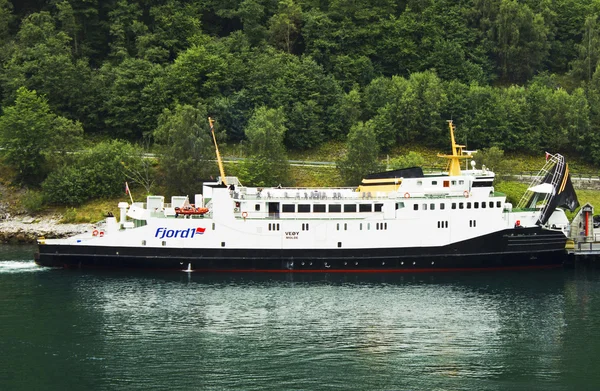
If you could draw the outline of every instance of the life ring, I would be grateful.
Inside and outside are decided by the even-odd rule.
[[[100,237],[103,237],[104,235],[104,231],[100,231],[99,234]]]
[[[242,216],[245,220],[248,216],[248,212],[244,211],[243,213],[242,211]]]
[[[410,198],[410,195],[407,191],[404,195],[404,198],[408,198],[406,199]]]
[[[469,198],[469,192],[465,190],[463,194],[465,198]]]
[[[98,236],[99,232],[98,230],[94,230],[92,233],[92,236]]]

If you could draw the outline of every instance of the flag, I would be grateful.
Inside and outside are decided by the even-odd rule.
[[[547,161],[551,155],[550,153],[546,152],[545,151],[545,155],[546,161]]]
[[[127,182],[125,182],[125,194],[128,195],[130,194],[130,190]]]

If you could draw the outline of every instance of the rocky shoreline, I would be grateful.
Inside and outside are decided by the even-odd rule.
[[[30,217],[32,216],[14,216],[16,217],[5,216],[0,222],[0,243],[9,243],[13,244],[26,243],[36,243],[37,238],[41,236],[48,238],[62,238],[92,230],[93,224],[60,224],[61,216]]]

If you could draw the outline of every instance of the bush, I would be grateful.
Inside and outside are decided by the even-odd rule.
[[[44,197],[43,193],[39,192],[39,191],[27,190],[21,199],[21,205],[28,213],[33,214],[38,212],[42,210],[44,206]]]
[[[82,203],[93,196],[90,192],[89,186],[87,182],[87,170],[76,169],[72,167],[64,167],[56,171],[53,171],[43,183],[42,188],[48,203],[58,205],[78,205]]]
[[[91,199],[112,197],[124,192],[124,185],[126,178],[124,170],[124,165],[133,166],[138,163],[134,159],[139,159],[133,152],[133,147],[127,143],[115,141],[101,143],[78,156],[73,166],[66,166],[52,172],[42,184],[42,189],[49,204],[75,206]]]

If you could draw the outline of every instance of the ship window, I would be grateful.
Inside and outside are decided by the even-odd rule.
[[[162,246],[166,246],[166,241],[162,241]]]
[[[474,208],[477,209],[479,208],[479,202],[474,202]]]
[[[376,203],[375,206],[375,212],[381,212],[382,210],[383,204],[381,203]]]
[[[437,228],[440,228],[441,223],[439,220],[437,223]]]
[[[440,203],[440,210],[444,210],[445,208],[445,203]]]
[[[473,220],[473,227],[476,227],[476,220]]]
[[[481,203],[481,208],[486,208],[486,203],[484,202]]]
[[[445,188],[450,187],[450,181],[444,180],[443,183],[443,187]]]
[[[310,204],[299,204],[298,207],[298,213],[310,213]]]
[[[459,204],[459,209],[464,209],[464,204],[465,203],[461,202]]]
[[[472,207],[471,203],[472,202],[467,202],[467,209],[471,209],[471,205]]]
[[[347,223],[344,223],[344,230],[347,230]]]
[[[463,185],[464,184],[464,180],[459,180],[459,185]]]
[[[367,230],[370,230],[370,223],[367,223]]]
[[[435,204],[433,203],[431,203],[429,207],[431,211],[432,210],[435,210]]]
[[[490,201],[489,203],[489,207],[492,208],[494,207],[494,205],[493,201]]]
[[[414,204],[413,207],[413,208],[416,212],[419,208],[418,209],[418,204]]]
[[[332,213],[337,213],[341,212],[341,205],[339,204],[329,204],[329,212]]]
[[[451,183],[453,186],[456,185],[457,181],[456,183],[456,180],[452,180]]]
[[[361,231],[363,229],[363,225],[364,224],[360,223],[359,228]]]
[[[472,227],[472,222],[474,221],[470,220],[469,221],[469,226]]]
[[[379,230],[379,223],[376,223],[376,230]]]
[[[357,205],[355,204],[344,204],[344,212],[356,212],[357,208]]]
[[[308,223],[304,224],[303,222],[302,227],[302,231],[308,231],[309,229],[309,225]]]
[[[387,230],[387,223],[384,223],[384,229]]]
[[[445,228],[448,228],[448,221],[445,221]]]
[[[341,248],[342,246],[342,242],[338,242],[337,244],[338,248]]]
[[[404,202],[397,202],[396,205],[396,209],[401,209],[405,207],[405,206]]]
[[[497,201],[496,205],[499,209],[501,206],[501,201]]]
[[[276,227],[277,231],[281,230],[280,229],[280,224],[278,223],[277,222]]]
[[[437,185],[437,181],[432,181],[432,185]]]
[[[221,247],[225,247],[225,242],[221,242]]]
[[[456,209],[456,203],[452,203],[452,207],[450,208],[455,209]]]
[[[214,231],[216,227],[214,222],[213,224],[212,222],[212,230]]]
[[[146,244],[146,240],[142,240],[142,245],[145,246]]]
[[[422,208],[423,210],[427,210],[427,204],[422,204]]]
[[[326,212],[326,205],[324,204],[317,204],[313,205],[313,212],[318,213],[322,213]]]
[[[372,204],[359,204],[359,212],[372,212]]]
[[[255,211],[260,211],[260,204],[255,204]]]
[[[282,204],[282,213],[294,213],[295,211],[295,204]]]
[[[338,222],[336,225],[336,228],[339,232],[340,228],[340,224]]]

